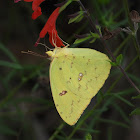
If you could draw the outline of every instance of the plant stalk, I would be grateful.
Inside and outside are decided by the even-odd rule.
[[[104,47],[111,57],[114,62],[116,62],[116,58],[115,57],[109,48],[105,47],[107,46],[101,35],[99,33],[99,31],[97,30],[95,25],[93,21],[89,15],[87,11],[84,6],[80,0],[77,1],[82,8],[85,12],[86,16],[89,21],[89,22],[94,30],[95,32],[99,34],[101,39],[101,41]],[[120,66],[117,66],[128,81],[131,85],[132,86],[136,89],[139,94],[140,94],[140,90],[138,88],[128,76],[123,68],[119,65]]]
[[[125,12],[127,17],[128,17],[128,21],[131,31],[135,32],[135,30],[132,22],[130,17],[129,12],[128,0],[123,0]],[[138,55],[140,60],[140,47],[137,37],[137,30],[136,32],[133,36],[132,34],[132,39],[135,47]]]

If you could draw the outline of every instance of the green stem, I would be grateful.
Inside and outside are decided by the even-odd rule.
[[[113,83],[107,91],[107,93],[110,93],[115,86],[119,81],[123,75],[121,74]],[[126,72],[135,62],[138,58],[138,56],[136,56],[129,64],[125,69]]]
[[[125,12],[126,16],[128,20],[129,25],[131,30],[134,31],[134,29],[132,21],[131,21],[129,13],[130,13],[129,10],[128,1],[127,0],[123,0]]]
[[[62,123],[58,128],[49,139],[50,140],[56,139],[55,138],[64,126],[66,124]]]
[[[115,55],[113,56],[117,56],[122,48],[126,45],[124,44],[127,44],[128,40],[130,39],[131,35],[128,35],[127,38],[124,39],[122,43],[118,46],[113,54]]]
[[[138,88],[132,81],[128,76],[125,71],[121,66],[118,66],[118,67],[123,74],[131,85],[136,89],[139,94],[140,92],[140,90]]]

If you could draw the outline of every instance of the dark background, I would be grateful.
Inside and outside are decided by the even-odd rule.
[[[50,15],[56,7],[53,5],[64,1],[59,0],[47,0],[41,4],[43,14],[38,19],[34,20],[31,19],[32,12],[31,3],[25,2],[14,3],[14,0],[1,0],[0,3],[0,140],[35,140],[60,139],[66,139],[69,135],[69,138],[74,140],[85,139],[92,136],[92,139],[101,140],[140,140],[140,117],[137,115],[130,116],[130,113],[137,107],[139,107],[139,99],[132,99],[133,96],[139,95],[123,76],[110,91],[110,96],[105,96],[108,90],[116,80],[117,80],[121,73],[116,67],[112,68],[110,76],[97,96],[92,101],[78,122],[78,124],[87,116],[87,118],[81,126],[77,129],[75,129],[77,125],[74,126],[70,126],[64,123],[57,112],[54,105],[49,83],[49,67],[50,61],[45,58],[37,57],[31,55],[23,54],[20,52],[30,50],[38,53],[44,55],[46,50],[43,46],[34,47],[34,45],[39,36],[40,32]],[[107,27],[110,31],[120,27],[124,28],[129,26],[128,18],[125,10],[126,6],[125,0],[120,0],[116,1],[110,0],[81,0],[94,21],[98,20],[101,27]],[[74,34],[84,34],[94,31],[85,17],[81,22],[77,23],[68,24],[69,19],[68,15],[75,13],[79,10],[79,6],[75,1],[62,12],[57,21],[57,30],[60,37],[71,45],[71,47],[79,47],[95,49],[105,53],[109,56],[100,41],[98,40],[92,44],[87,41],[81,44],[73,45],[75,38]],[[140,85],[140,64],[138,58],[134,59],[137,55],[132,36],[125,33],[121,33],[106,42],[108,46],[116,56],[123,53],[123,61],[121,65],[125,69],[134,60],[133,65],[130,66],[127,73],[136,85]],[[130,1],[128,0],[129,10],[136,10],[140,13],[140,0]],[[47,34],[45,38],[40,41],[51,48],[53,48],[49,43],[48,38]],[[99,100],[103,95],[103,100],[89,116],[87,115],[99,101]],[[140,35],[138,30],[137,36],[139,42]],[[119,52],[115,53],[118,48],[119,48]],[[72,134],[73,130],[76,133]]]

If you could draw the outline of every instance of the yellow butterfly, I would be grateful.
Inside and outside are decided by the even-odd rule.
[[[109,58],[104,54],[95,50],[86,48],[69,48],[65,47],[63,48],[57,47],[52,51],[47,51],[46,53],[50,56],[52,61],[50,67],[50,81],[53,97],[57,110],[61,117],[66,123],[70,125],[74,125],[78,120],[83,112],[90,102],[91,100],[97,93],[103,85],[108,76],[110,72],[111,66]]]

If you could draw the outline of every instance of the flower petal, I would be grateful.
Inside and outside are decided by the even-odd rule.
[[[56,30],[54,31],[52,32],[54,33],[50,33],[49,31],[49,42],[50,42],[52,46],[57,47],[55,46],[59,47],[64,46],[63,42],[62,41],[58,35],[57,31]]]
[[[37,7],[39,7],[42,2],[46,0],[33,0],[32,7],[33,11],[35,11]]]
[[[36,9],[32,14],[32,19],[34,20],[42,14],[41,9],[42,8],[38,7]]]
[[[59,11],[60,7],[59,7],[57,8],[56,8],[47,21],[45,25],[41,31],[39,36],[41,37],[39,38],[44,38],[47,33],[48,32],[52,32],[53,29],[57,30],[56,29],[56,27],[55,26],[57,18],[59,14]]]
[[[56,8],[52,14],[50,16],[45,25],[41,31],[38,39],[35,45],[36,47],[38,43],[40,39],[40,38],[44,38],[48,31],[49,36],[49,40],[52,46],[57,47],[65,46],[64,45],[62,41],[58,35],[56,28],[56,21],[59,14],[59,11],[60,7]]]

